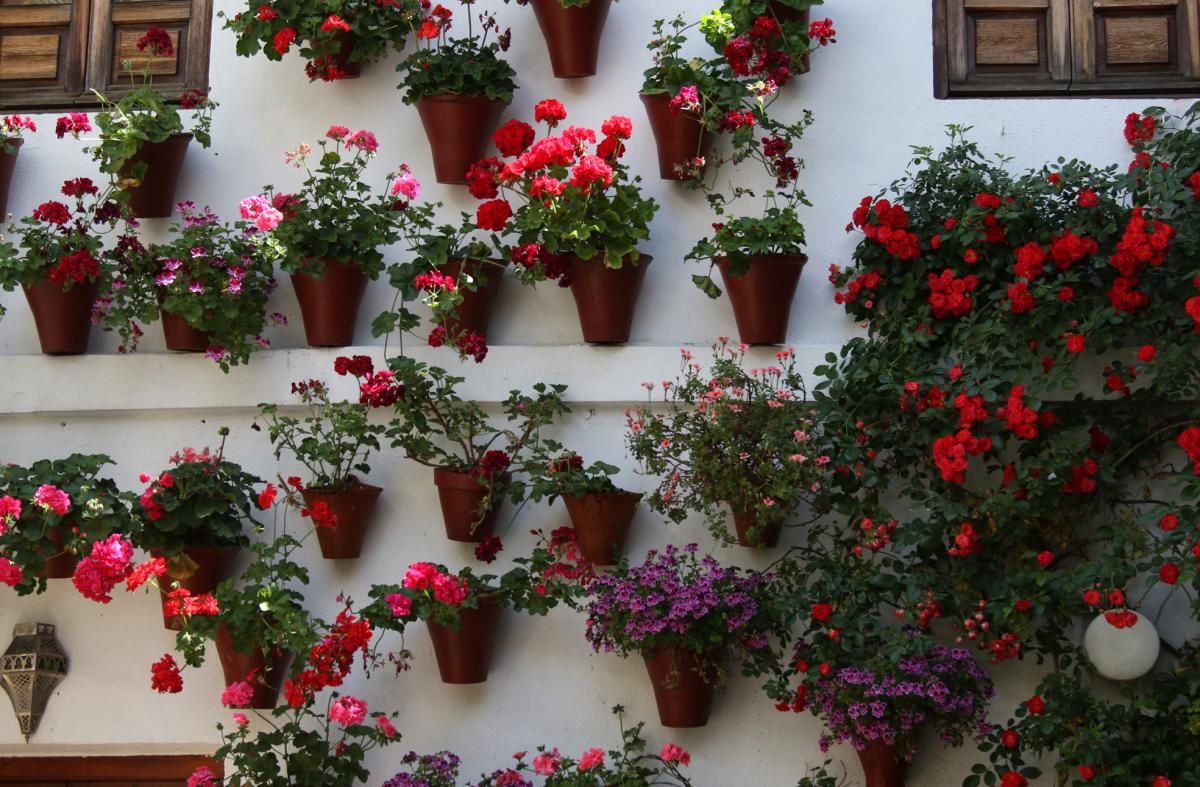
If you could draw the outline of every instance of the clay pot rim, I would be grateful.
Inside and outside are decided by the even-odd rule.
[[[313,492],[323,494],[336,494],[345,492],[366,491],[370,491],[380,495],[385,489],[382,487],[371,484],[363,481],[353,474],[349,474],[341,486],[318,486],[306,485],[301,492]]]
[[[439,483],[438,479],[448,477],[457,480],[470,478],[474,482],[478,477],[471,474],[470,470],[463,470],[442,466],[434,467],[434,472],[435,484],[441,486],[456,486],[452,483],[448,484]],[[505,472],[495,478],[505,484],[512,480],[512,472]],[[481,488],[487,488],[482,484],[475,484]],[[498,484],[493,484],[493,486],[498,486]]]
[[[493,99],[484,95],[472,94],[440,93],[425,95],[415,103],[427,101],[438,103],[472,103],[485,102],[493,104],[497,104],[506,107],[512,103],[501,99]]]
[[[808,262],[809,256],[805,254],[778,253],[780,254],[750,254],[750,264],[782,265],[795,264],[803,265]],[[714,262],[719,266],[723,267],[729,265],[727,256],[722,255],[714,257]]]
[[[621,489],[609,492],[589,492],[582,495],[561,495],[565,499],[572,499],[578,501],[582,501],[592,497],[609,498],[627,498],[632,497],[640,500],[644,497],[645,493]]]
[[[0,146],[12,146],[19,149],[23,144],[25,140],[21,137],[6,137],[0,136]]]
[[[640,252],[637,261],[631,262],[626,266],[624,261],[631,255],[622,255],[621,259],[623,264],[620,268],[613,268],[604,264],[602,260],[605,254],[601,253],[589,258],[582,258],[573,252],[569,254],[564,255],[581,264],[588,265],[597,264],[614,271],[619,271],[628,268],[635,268],[648,266],[653,262],[654,256],[649,254]]]

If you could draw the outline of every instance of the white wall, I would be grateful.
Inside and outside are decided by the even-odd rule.
[[[817,117],[803,148],[806,187],[815,206],[805,214],[812,260],[793,308],[790,340],[811,359],[838,345],[855,330],[833,302],[825,270],[831,262],[846,263],[855,241],[842,230],[855,203],[901,174],[912,144],[938,144],[948,122],[968,124],[986,150],[1013,156],[1024,167],[1065,155],[1104,163],[1125,160],[1122,118],[1152,102],[1144,99],[936,101],[932,98],[930,4],[924,0],[830,0],[827,13],[837,22],[839,44],[814,56],[815,72],[787,88],[793,112],[809,106]],[[662,204],[646,251],[654,255],[629,347],[613,349],[562,347],[580,341],[572,298],[552,285],[530,290],[508,281],[492,331],[493,356],[482,365],[462,368],[477,399],[494,400],[540,379],[569,381],[571,398],[585,402],[560,432],[586,456],[625,465],[618,482],[631,489],[649,488],[623,457],[621,412],[644,394],[638,383],[674,376],[680,344],[707,345],[716,335],[736,333],[728,303],[695,291],[681,258],[711,220],[700,198],[655,177],[653,142],[636,94],[649,55],[643,49],[653,17],[706,8],[693,0],[624,1],[614,6],[604,38],[599,77],[577,81],[555,81],[529,9],[503,7],[503,20],[514,27],[513,61],[521,87],[509,115],[528,118],[537,99],[559,97],[577,123],[596,124],[611,113],[628,113],[636,122],[629,160]],[[751,681],[734,679],[706,729],[668,732],[659,726],[642,664],[589,653],[581,618],[561,609],[545,619],[509,617],[498,642],[491,680],[477,688],[440,684],[425,633],[415,629],[406,643],[416,654],[413,670],[396,678],[383,672],[366,684],[357,675],[347,688],[380,709],[398,709],[404,741],[373,759],[375,784],[391,775],[405,751],[450,748],[462,755],[468,776],[502,765],[512,753],[545,742],[577,756],[585,747],[617,743],[609,706],[624,703],[632,720],[646,719],[652,747],[674,739],[692,751],[697,784],[792,785],[806,763],[820,762],[818,721],[807,715],[779,714]],[[0,461],[26,462],[81,451],[108,451],[118,462],[117,481],[134,488],[138,472],[158,470],[177,447],[208,444],[218,424],[234,427],[227,453],[261,476],[277,472],[266,436],[246,429],[260,400],[287,402],[290,380],[330,375],[333,352],[296,350],[304,343],[293,295],[285,282],[276,305],[295,317],[292,327],[275,335],[277,350],[226,376],[200,357],[164,355],[156,326],[137,357],[117,356],[112,336],[95,336],[89,357],[62,359],[40,357],[32,321],[19,293],[0,295],[10,314],[1,324]],[[105,607],[83,600],[62,580],[42,596],[21,599],[0,590],[0,645],[19,620],[55,623],[73,664],[31,745],[23,744],[14,721],[0,702],[0,754],[212,750],[215,722],[228,717],[218,702],[221,680],[214,657],[201,673],[187,672],[185,693],[161,697],[148,689],[148,665],[171,646],[151,596],[122,597]],[[374,65],[353,83],[308,84],[296,56],[277,64],[234,57],[232,35],[217,30],[212,55],[213,95],[223,104],[215,119],[213,151],[190,150],[178,194],[232,216],[239,199],[269,182],[286,189],[297,177],[282,161],[282,150],[317,139],[332,122],[374,130],[382,143],[377,177],[406,161],[424,181],[427,196],[473,211],[464,189],[433,184],[426,143],[415,110],[401,103],[390,64]],[[412,560],[427,559],[458,565],[471,561],[469,547],[445,541],[430,472],[387,451],[375,460],[371,480],[387,488],[365,558],[344,565],[322,562],[314,546],[306,557],[313,571],[312,605],[319,614],[333,615],[339,590],[361,601],[372,583],[397,581]],[[55,193],[63,179],[94,172],[76,142],[54,139],[52,114],[22,149],[9,208],[19,217]],[[975,753],[945,750],[933,739],[920,752],[909,783],[937,787],[959,784]],[[630,544],[635,554],[656,545],[710,540],[698,522],[669,527],[642,510]],[[530,546],[529,528],[561,525],[566,517],[560,506],[527,507],[510,530],[505,558]],[[1008,664],[1000,672],[999,714],[1029,695],[1037,677],[1030,666]],[[359,342],[368,342],[370,320],[390,299],[385,285],[371,287],[359,321]],[[764,566],[768,558],[722,547],[720,559]],[[148,240],[164,237],[166,220],[145,222]],[[860,777],[851,752],[834,751],[848,757],[852,784]],[[452,367],[454,356],[433,356]]]

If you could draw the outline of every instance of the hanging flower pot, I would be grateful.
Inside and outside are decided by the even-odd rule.
[[[728,259],[720,257],[717,261],[725,288],[731,300],[740,338],[743,343],[754,345],[765,344],[779,344],[786,341],[791,307],[802,270],[808,259],[806,255],[750,255],[749,270],[739,276],[730,275]]]
[[[383,491],[381,487],[363,483],[351,474],[344,487],[337,489],[305,488],[302,493],[306,504],[310,509],[318,502],[325,502],[336,517],[336,523],[331,527],[317,526],[316,533],[323,557],[327,559],[354,559],[360,556],[368,525],[375,510],[378,498]]]
[[[439,267],[440,272],[456,279],[464,273],[477,281],[481,278],[487,279],[473,291],[464,286],[458,287],[463,300],[455,309],[457,317],[455,323],[462,330],[486,336],[492,313],[504,276],[504,266],[508,262],[498,260],[493,264],[477,260],[451,260]]]
[[[583,261],[574,256],[570,257],[570,288],[575,300],[585,343],[595,344],[621,344],[628,341],[636,305],[648,265],[652,262],[652,256],[642,254],[634,264],[627,255],[620,268],[611,268],[604,264],[602,256]]]
[[[73,525],[61,524],[46,530],[45,536],[53,545],[53,552],[43,551],[43,555],[45,562],[39,576],[48,579],[68,579],[72,577],[80,558],[73,553],[66,551],[65,547],[70,538],[70,529]]]
[[[1111,680],[1126,681],[1140,678],[1153,668],[1159,656],[1161,641],[1153,622],[1141,614],[1130,610],[1111,610],[1098,616],[1089,625],[1084,634],[1084,647],[1088,659],[1101,675]]]
[[[661,725],[668,727],[698,727],[706,725],[710,714],[717,676],[713,661],[715,654],[707,654],[701,659],[691,651],[677,647],[662,647],[644,654],[646,667],[653,687]]]
[[[218,628],[215,637],[216,650],[221,664],[226,685],[249,679],[255,691],[248,707],[260,710],[269,710],[275,707],[282,684],[289,670],[295,654],[278,648],[272,648],[265,657],[261,648],[256,647],[249,655],[236,650],[231,635],[223,622]]]
[[[862,765],[866,787],[904,787],[907,762],[903,757],[899,756],[897,748],[878,741],[868,743],[865,749],[856,751]]]
[[[140,184],[128,188],[130,199],[129,205],[134,215],[139,218],[166,218],[172,214],[175,202],[175,194],[178,178],[187,149],[193,137],[191,133],[175,134],[160,142],[147,142],[121,167],[120,179],[132,178],[133,168],[144,161],[147,167]]]
[[[778,521],[760,525],[754,512],[738,511],[731,502],[730,506],[733,512],[737,541],[740,546],[755,548],[772,548],[777,546],[782,530],[782,522]]]
[[[583,556],[592,563],[599,566],[615,565],[624,551],[625,542],[634,516],[643,494],[621,490],[617,492],[588,494],[580,497],[564,496],[563,500],[576,533],[577,543]]]
[[[86,353],[91,329],[91,316],[97,288],[95,283],[85,281],[72,284],[69,290],[64,292],[61,286],[44,280],[23,288],[34,319],[42,352],[49,355],[69,355]]]
[[[498,516],[500,500],[496,498],[486,513],[480,519],[480,510],[489,492],[488,487],[480,483],[474,474],[445,468],[434,468],[434,480],[437,487],[447,536],[450,540],[462,542],[477,543],[493,532]],[[506,485],[512,476],[506,473],[497,479],[493,485],[493,495]]]
[[[195,328],[183,316],[162,311],[160,315],[167,350],[182,352],[204,352],[211,344],[208,333]]]
[[[312,347],[341,347],[353,344],[358,311],[369,280],[356,263],[324,258],[321,262],[319,277],[302,272],[292,273],[291,278],[300,307],[308,345]]]
[[[668,180],[687,180],[687,176],[678,169],[698,157],[705,157],[711,150],[716,138],[702,126],[695,115],[684,112],[674,113],[669,107],[670,95],[663,94],[641,94],[640,98],[646,110],[649,123],[657,144],[660,178]]]
[[[467,171],[472,164],[484,157],[490,139],[507,104],[484,96],[463,96],[444,94],[427,96],[415,102],[430,144],[437,183],[465,184]]]
[[[7,146],[12,148],[11,152],[0,151],[0,219],[7,219],[7,207],[11,182],[20,148],[24,140],[19,138],[11,139],[0,140],[0,148]]]
[[[530,0],[534,13],[547,45],[554,75],[558,78],[576,78],[593,76],[596,72],[600,41],[611,6],[612,0],[592,0],[583,6],[564,7],[561,0]]]
[[[238,550],[207,547],[187,547],[182,552],[167,558],[167,573],[161,580],[164,588],[161,593],[164,628],[178,631],[182,626],[182,621],[177,615],[169,614],[167,608],[168,592],[166,588],[178,582],[179,586],[193,594],[212,593],[220,583],[230,575]],[[153,557],[163,557],[161,551],[152,548],[151,553]]]
[[[495,632],[502,608],[496,595],[487,595],[480,597],[477,609],[464,608],[460,610],[461,625],[457,630],[426,620],[442,682],[452,684],[472,684],[485,682],[488,675]]]
[[[362,62],[352,61],[351,57],[355,48],[355,41],[352,35],[345,33],[337,33],[334,37],[339,43],[338,51],[334,55],[334,65],[337,69],[338,79],[355,79],[361,77],[362,67]]]

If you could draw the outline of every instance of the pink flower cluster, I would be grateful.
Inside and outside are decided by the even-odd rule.
[[[368,708],[366,702],[351,696],[343,696],[334,701],[329,710],[329,716],[331,721],[344,727],[354,726],[360,724],[366,716]]]
[[[434,599],[440,603],[452,606],[462,605],[468,595],[468,587],[465,579],[444,572],[436,565],[425,561],[411,564],[403,580],[403,586],[407,589],[423,593],[427,593],[432,589]]]
[[[34,502],[45,512],[53,511],[58,516],[65,516],[71,508],[71,502],[69,496],[64,492],[53,485],[43,484],[35,491]]]
[[[111,591],[115,585],[129,577],[133,570],[131,565],[133,550],[133,546],[122,534],[114,533],[105,540],[94,542],[89,556],[83,558],[76,567],[72,581],[77,590],[85,597],[98,602],[107,603],[111,601]]]
[[[264,195],[258,195],[245,198],[239,204],[240,211],[242,218],[254,221],[258,229],[264,232],[274,231],[284,217],[282,212],[273,206],[272,202]]]
[[[253,701],[254,689],[247,681],[237,681],[227,686],[222,694],[221,701],[225,707],[236,708],[245,708]]]

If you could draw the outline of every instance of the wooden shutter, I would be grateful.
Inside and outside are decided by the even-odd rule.
[[[19,107],[34,108],[70,104],[84,87],[90,0],[0,0],[0,104],[6,111]]]
[[[137,50],[136,43],[149,28],[157,27],[166,30],[176,48],[174,58],[154,58],[154,87],[170,97],[177,96],[187,89],[207,89],[208,59],[212,11],[211,0],[92,0],[94,4],[88,70],[87,87],[101,92],[110,97],[117,97],[127,91],[131,81],[124,65],[129,64],[138,77],[148,62],[146,54]]]
[[[1200,0],[1073,0],[1073,69],[1076,90],[1114,93],[1129,92],[1187,92],[1200,90],[1200,39],[1197,16]]]
[[[1070,0],[945,0],[945,65],[949,93],[978,95],[1064,92],[1069,88],[1071,76],[1070,51]]]

